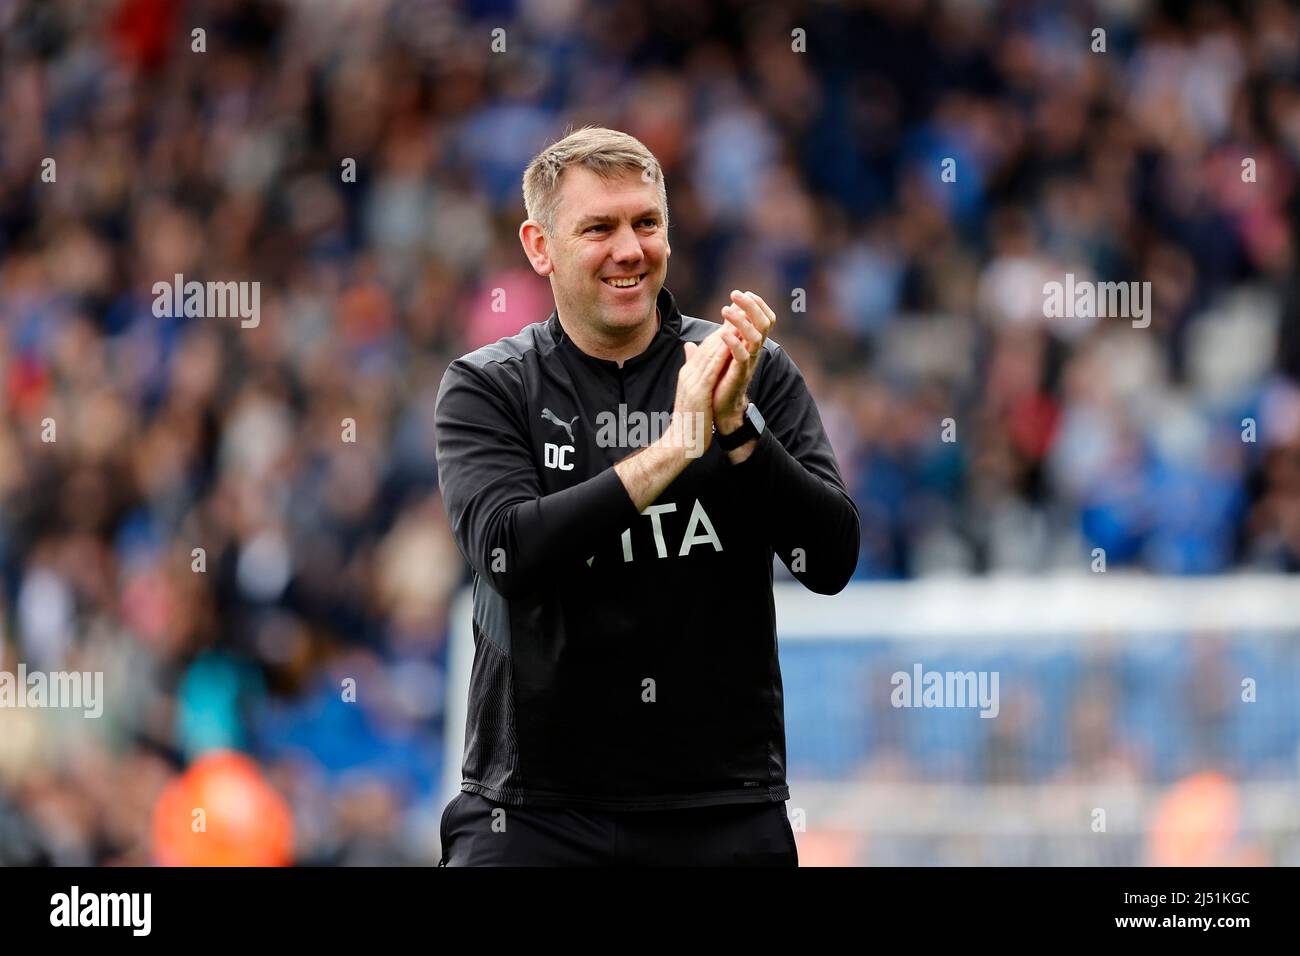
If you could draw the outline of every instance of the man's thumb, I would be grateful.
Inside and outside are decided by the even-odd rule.
[[[685,343],[686,358],[689,360],[698,348],[698,344],[694,342]]]

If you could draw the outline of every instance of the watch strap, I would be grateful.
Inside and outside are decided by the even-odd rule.
[[[742,424],[739,428],[729,434],[717,433],[716,439],[721,448],[726,451],[731,451],[739,448],[751,440],[760,437],[763,419],[751,401],[746,408]]]

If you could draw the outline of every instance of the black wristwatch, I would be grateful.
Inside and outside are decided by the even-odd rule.
[[[716,430],[716,440],[720,447],[727,452],[739,448],[751,440],[760,437],[765,427],[764,419],[754,404],[750,401],[746,408],[742,425],[728,435]]]

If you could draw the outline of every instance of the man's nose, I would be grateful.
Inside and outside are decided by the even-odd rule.
[[[616,261],[622,262],[635,261],[641,259],[643,254],[639,239],[631,225],[627,223],[620,225],[614,238],[614,246],[612,254]]]

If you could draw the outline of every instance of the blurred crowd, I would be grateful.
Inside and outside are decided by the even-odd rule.
[[[732,287],[756,289],[781,313],[777,336],[807,377],[863,520],[859,579],[1092,566],[1101,547],[1108,567],[1177,574],[1300,569],[1300,16],[1292,4],[877,1],[854,4],[542,0],[305,0],[301,2],[0,0],[0,669],[104,670],[110,701],[98,722],[53,711],[0,712],[0,862],[150,863],[150,816],[164,785],[196,755],[218,747],[250,752],[292,806],[299,863],[426,862],[436,856],[442,745],[449,601],[467,577],[438,496],[431,411],[442,372],[454,357],[548,316],[554,304],[518,248],[521,173],[529,158],[572,126],[604,124],[641,138],[666,168],[674,254],[667,283],[684,312],[715,320]],[[1150,327],[1115,318],[1045,318],[1043,283],[1077,279],[1152,283]],[[261,319],[155,317],[153,283],[186,280],[260,282]]]

